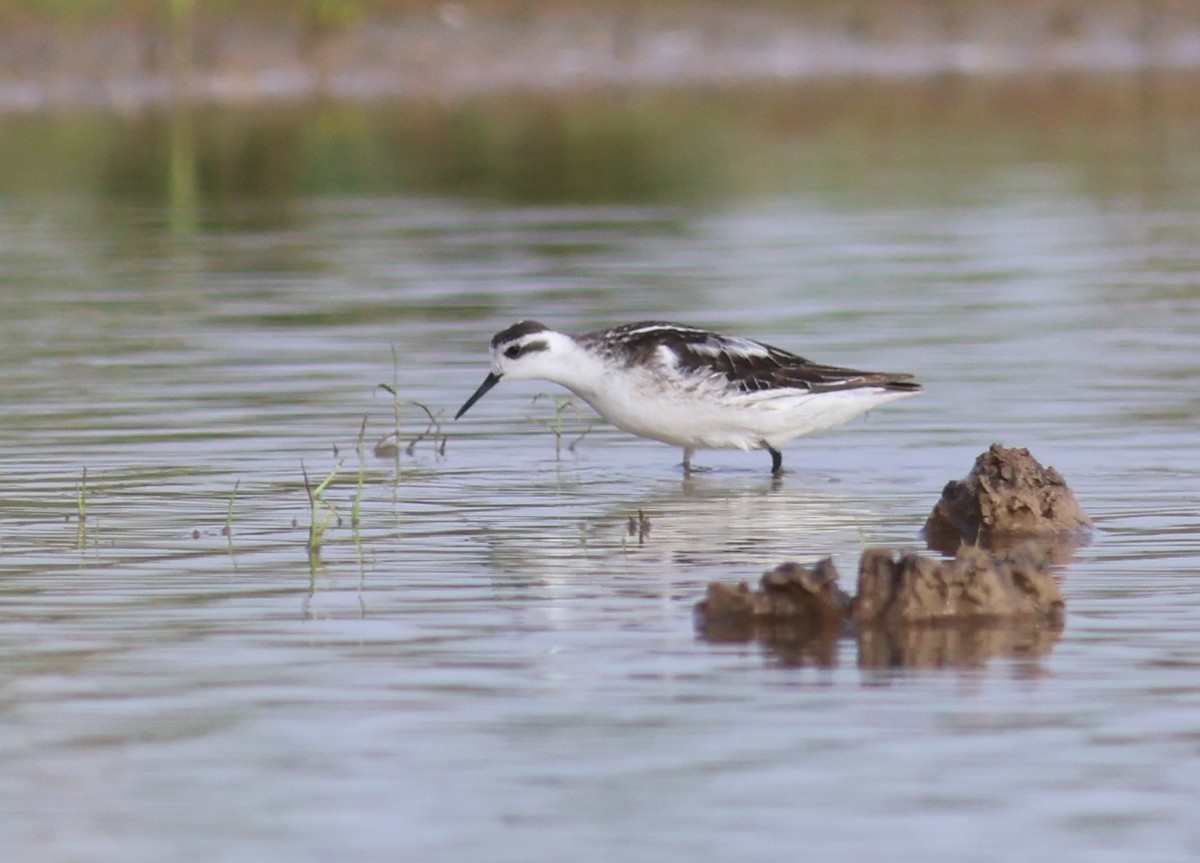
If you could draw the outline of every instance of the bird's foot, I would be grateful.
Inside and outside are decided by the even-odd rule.
[[[693,466],[691,463],[691,458],[694,453],[693,450],[685,448],[683,457],[682,466],[685,475],[690,475],[694,473],[701,473],[710,471],[713,468],[701,466]]]

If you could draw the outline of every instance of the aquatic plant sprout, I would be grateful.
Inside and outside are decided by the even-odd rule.
[[[568,410],[572,411],[577,422],[582,423],[583,419],[574,396],[543,393],[539,393],[532,397],[531,403],[536,404],[544,398],[552,403],[554,412],[552,417],[548,418],[526,415],[526,420],[548,429],[554,435],[556,460],[561,460],[563,440],[567,430],[565,414]],[[574,452],[576,447],[596,425],[590,421],[583,429],[567,446],[568,451]]]
[[[344,460],[339,460],[321,482],[314,487],[311,482],[305,464],[301,462],[303,478],[310,505],[310,522],[307,547],[311,558],[318,558],[325,534],[329,526],[338,516],[334,505],[322,499],[322,495],[340,471]]]

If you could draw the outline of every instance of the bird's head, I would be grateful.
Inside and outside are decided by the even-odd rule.
[[[553,356],[565,347],[564,342],[570,338],[554,331],[537,321],[523,320],[497,333],[491,340],[491,370],[481,385],[456,413],[455,419],[460,418],[484,395],[502,379],[524,380],[531,379],[555,379]]]

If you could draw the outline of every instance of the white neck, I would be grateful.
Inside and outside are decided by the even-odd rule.
[[[569,336],[559,333],[549,334],[550,350],[546,353],[556,361],[552,364],[547,363],[538,376],[549,381],[560,384],[591,403],[597,394],[604,390],[609,369],[602,361],[581,347]]]

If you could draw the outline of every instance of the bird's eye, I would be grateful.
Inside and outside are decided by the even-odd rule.
[[[515,359],[521,354],[521,350],[520,346],[514,344],[505,349],[504,354],[507,358]]]

